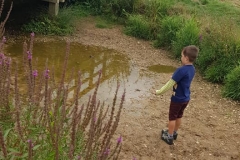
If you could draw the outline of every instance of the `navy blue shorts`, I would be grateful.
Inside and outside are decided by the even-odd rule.
[[[185,102],[172,102],[170,103],[169,114],[169,121],[175,120],[179,118],[182,118],[183,114],[183,113],[189,102],[189,101]]]

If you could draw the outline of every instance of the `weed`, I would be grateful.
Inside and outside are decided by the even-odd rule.
[[[198,25],[194,19],[189,19],[191,20],[186,21],[182,28],[178,31],[176,33],[176,39],[172,41],[172,47],[173,53],[175,57],[180,57],[181,53],[183,47],[194,44],[194,45],[198,45],[199,41],[199,29]]]
[[[154,42],[154,46],[157,47],[167,47],[171,46],[172,41],[175,41],[176,39],[176,34],[182,27],[184,23],[184,19],[182,17],[178,16],[166,16],[166,17],[162,19],[160,29],[158,34],[157,35],[156,41]]]
[[[62,70],[61,78],[59,83],[55,83],[53,70],[50,70],[46,62],[45,71],[39,71],[35,70],[36,67],[33,62],[32,52],[34,37],[35,36],[32,32],[29,48],[25,42],[23,46],[23,67],[25,71],[24,77],[26,78],[27,88],[28,92],[23,94],[18,91],[23,86],[19,83],[18,66],[2,53],[0,56],[0,84],[1,104],[0,108],[1,112],[0,117],[0,137],[1,151],[0,155],[1,159],[79,159],[80,156],[83,159],[106,159],[111,158],[116,159],[121,151],[121,145],[122,137],[114,142],[113,138],[118,125],[125,97],[125,90],[122,96],[119,106],[117,106],[117,99],[118,91],[120,86],[118,84],[115,94],[112,105],[107,106],[96,99],[102,73],[99,71],[98,80],[93,95],[90,96],[87,104],[79,104],[80,100],[79,97],[81,86],[81,74],[79,71],[74,90],[74,98],[69,99],[69,83],[66,79],[70,42],[67,43],[66,53]],[[12,75],[11,69],[14,65],[14,75]],[[14,79],[14,86],[10,85],[13,77]],[[0,46],[4,45],[5,40],[3,40]]]
[[[235,100],[240,100],[240,87],[239,83],[240,77],[240,65],[237,66],[232,70],[230,72],[226,77],[225,82],[225,86],[223,88],[223,95],[227,97],[231,98]]]
[[[126,23],[127,23],[125,28],[124,31],[127,35],[129,35],[140,38],[145,39],[151,39],[151,29],[150,24],[145,17],[144,17],[140,15],[130,15]]]

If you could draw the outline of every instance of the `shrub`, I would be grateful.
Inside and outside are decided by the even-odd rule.
[[[190,45],[198,45],[199,43],[199,29],[198,25],[194,19],[189,19],[191,20],[186,21],[182,28],[176,33],[176,38],[172,43],[172,49],[174,56],[178,58],[179,57],[181,56],[181,52],[183,48],[184,47]]]
[[[146,18],[141,15],[130,15],[128,18],[127,23],[126,21],[126,26],[124,30],[124,32],[128,35],[129,35],[140,38],[148,40],[152,38],[151,31],[150,23],[148,22]]]
[[[161,18],[168,15],[168,11],[171,7],[173,4],[171,0],[160,0],[162,1],[156,0],[152,0],[150,1],[146,1],[146,7],[145,12],[146,16],[150,18],[151,20],[149,21],[154,21],[154,22],[159,18]]]
[[[75,5],[77,6],[64,7],[60,9],[58,16],[54,17],[52,17],[49,15],[45,13],[40,14],[40,16],[36,18],[31,20],[30,23],[26,24],[22,26],[22,30],[26,32],[33,32],[46,35],[65,35],[72,34],[74,31],[75,21],[78,17],[79,18],[83,17],[89,14],[88,11],[81,6],[79,5]],[[44,11],[42,12],[46,12],[48,11]]]
[[[223,95],[227,97],[231,98],[235,100],[240,100],[240,65],[239,65],[233,69],[226,77],[225,82],[225,84],[223,88]]]
[[[234,67],[234,59],[232,57],[228,56],[221,55],[223,56],[220,57],[216,60],[209,66],[207,68],[204,73],[204,77],[211,82],[216,83],[222,83],[224,80],[226,76]]]
[[[220,28],[213,24],[213,26],[210,26],[210,30],[209,28],[201,35],[200,46],[200,52],[196,62],[196,64],[200,71],[209,81],[217,83],[222,83],[227,74],[236,66],[238,61],[240,57],[239,53],[240,51],[240,43],[237,39],[237,35],[235,34],[235,30],[232,29],[232,26],[228,25],[222,25]]]
[[[171,43],[176,40],[176,33],[180,30],[183,25],[184,21],[182,17],[176,16],[166,16],[166,17],[162,19],[159,32],[157,33],[157,37],[154,43],[154,46],[157,47],[171,47]]]

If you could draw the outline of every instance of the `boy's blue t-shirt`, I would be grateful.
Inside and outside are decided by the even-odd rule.
[[[173,75],[172,78],[177,84],[177,86],[172,88],[175,94],[172,95],[171,100],[171,101],[176,102],[186,102],[190,100],[190,86],[193,78],[195,74],[195,69],[193,65],[184,65],[176,70]]]

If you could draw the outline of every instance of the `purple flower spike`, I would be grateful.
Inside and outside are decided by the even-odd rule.
[[[35,78],[36,77],[38,76],[38,71],[36,70],[34,70],[32,74]]]
[[[104,152],[105,155],[108,155],[110,153],[110,149],[109,148],[105,150],[107,151]]]
[[[77,159],[80,160],[81,158],[81,156],[78,156]]]
[[[29,139],[26,141],[29,143],[31,143],[31,140]]]
[[[28,60],[31,60],[32,58],[32,53],[29,51],[27,51],[28,56]]]
[[[31,34],[31,37],[34,37],[35,35],[35,33],[33,31]]]
[[[6,62],[7,66],[10,66],[11,62],[11,58],[8,58]]]
[[[5,55],[2,53],[0,53],[0,57],[1,59],[5,59]]]
[[[7,37],[3,36],[2,41],[4,44],[6,42],[6,38]]]
[[[137,160],[134,156],[133,160]]]
[[[48,69],[46,69],[44,75],[44,77],[48,79],[50,77],[49,74],[50,70]]]
[[[117,139],[117,142],[119,145],[122,141],[122,136],[121,136]]]

